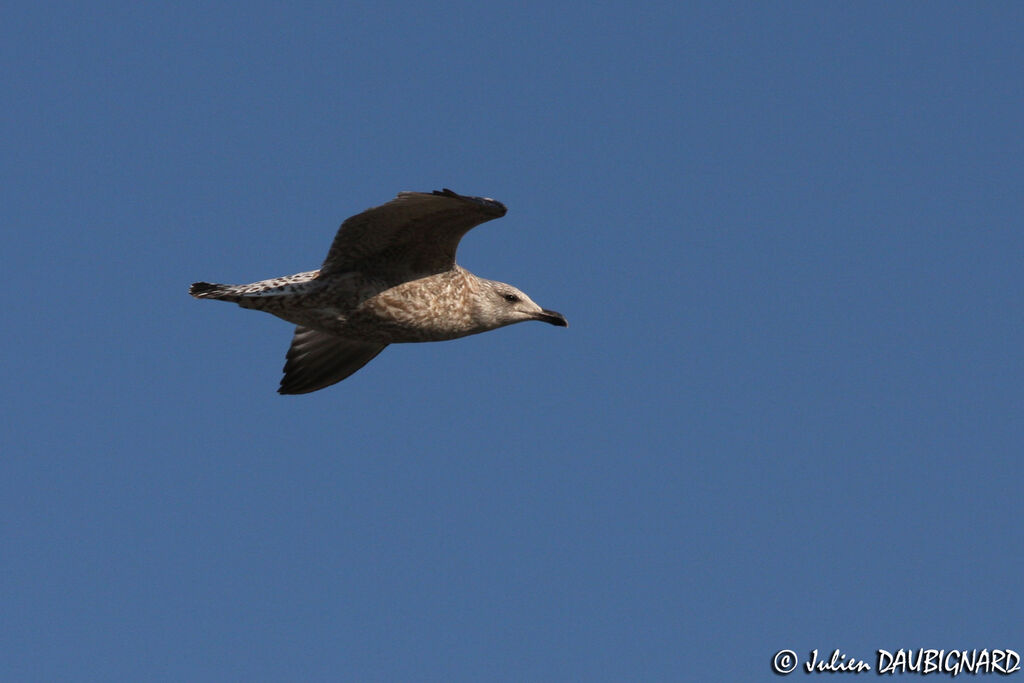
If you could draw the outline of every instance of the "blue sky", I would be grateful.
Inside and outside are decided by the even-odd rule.
[[[774,680],[768,664],[778,649],[841,651],[873,665],[876,649],[1024,648],[1020,466],[1024,429],[1024,293],[1023,7],[1016,3],[380,3],[210,5],[188,3],[11,4],[0,13],[3,261],[9,279],[0,492],[3,563],[0,674],[13,680]],[[275,393],[292,328],[274,317],[188,297],[190,281],[246,282],[318,267],[341,219],[404,191],[444,188],[501,199],[509,214],[468,234],[459,261],[478,275],[510,282],[570,320],[568,330],[530,323],[448,343],[393,346],[343,384],[303,397]]]

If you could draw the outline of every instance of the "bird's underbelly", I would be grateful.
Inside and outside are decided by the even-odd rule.
[[[437,341],[453,339],[477,332],[472,315],[463,296],[448,296],[444,288],[423,287],[421,282],[414,281],[388,289],[364,301],[347,316],[346,324],[350,329],[347,335],[373,336],[379,340],[391,343]]]
[[[344,326],[343,336],[390,343],[407,343],[448,340],[471,334],[476,330],[469,329],[468,322],[439,315],[433,315],[428,312],[419,313],[382,305],[369,301],[348,316]]]
[[[450,340],[478,332],[465,326],[455,325],[446,320],[411,320],[400,316],[378,315],[376,311],[368,310],[358,310],[346,315],[336,315],[331,311],[307,311],[303,316],[280,316],[293,323],[353,340],[387,344],[394,343],[408,343]]]
[[[324,295],[307,297],[288,306],[266,306],[262,308],[290,322],[351,339],[379,343],[404,343],[449,340],[482,331],[474,320],[473,311],[460,281],[436,276],[407,282],[388,288],[381,288],[373,283],[365,283],[362,288],[363,296],[332,300]]]

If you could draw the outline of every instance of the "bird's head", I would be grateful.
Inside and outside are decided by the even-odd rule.
[[[487,280],[483,282],[484,286],[477,294],[477,313],[481,322],[488,330],[524,321],[536,320],[559,326],[568,327],[567,319],[560,313],[540,307],[524,293],[513,286],[500,282]]]

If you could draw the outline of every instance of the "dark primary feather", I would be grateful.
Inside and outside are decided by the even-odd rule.
[[[321,275],[359,271],[370,277],[377,275],[389,278],[395,275],[422,276],[450,270],[454,265],[457,246],[463,235],[478,224],[506,215],[507,208],[493,199],[460,195],[447,189],[432,193],[403,192],[386,204],[367,210],[344,221],[339,229],[321,269]]]
[[[287,353],[284,374],[278,391],[282,394],[298,394],[307,393],[321,389],[343,380],[364,366],[385,348],[386,344],[365,343],[346,339],[297,325],[292,343]]]

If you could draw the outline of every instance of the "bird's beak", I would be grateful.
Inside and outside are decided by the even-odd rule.
[[[565,317],[560,313],[546,309],[542,309],[541,312],[535,315],[534,319],[558,326],[567,327],[568,323]]]

